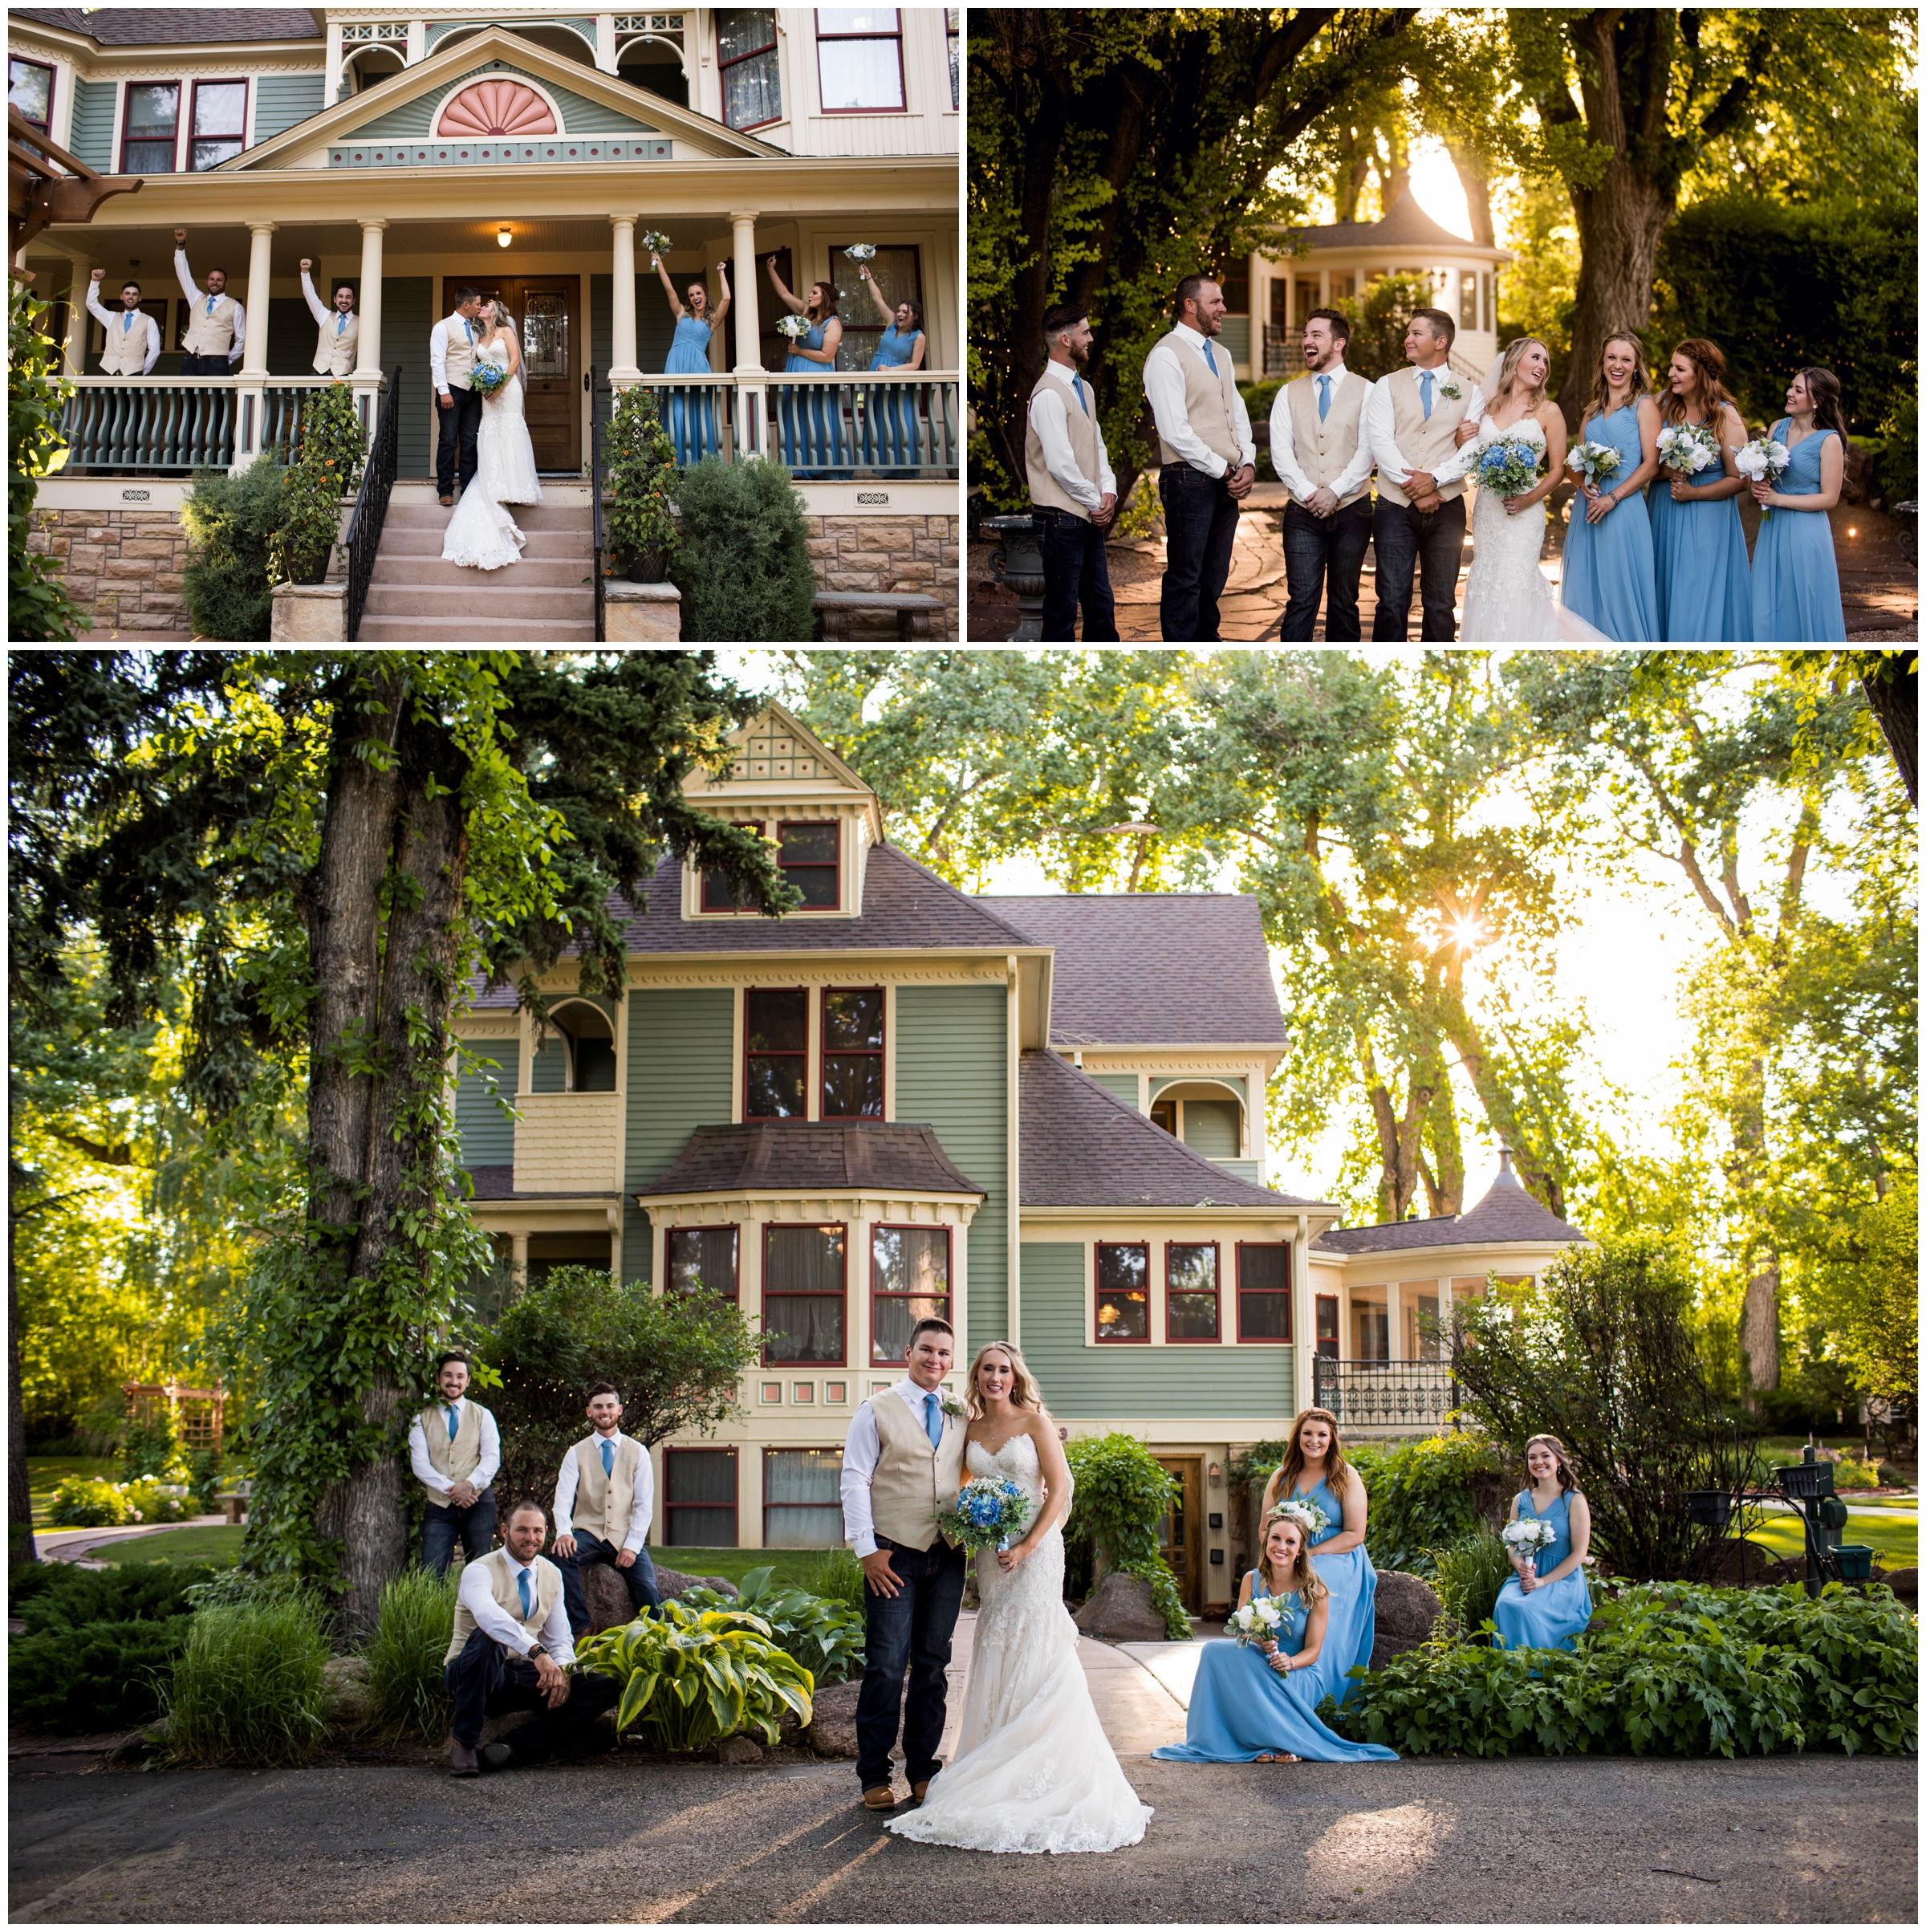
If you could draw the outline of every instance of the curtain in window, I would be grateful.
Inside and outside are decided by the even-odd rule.
[[[904,1361],[914,1324],[928,1316],[949,1319],[949,1243],[945,1230],[880,1227],[873,1230],[872,1361],[879,1364]]]
[[[723,67],[725,124],[733,128],[753,126],[782,118],[779,74],[773,10],[722,10],[717,14],[719,60]]]
[[[705,1291],[733,1302],[738,1296],[737,1230],[733,1226],[672,1230],[667,1239],[668,1275],[671,1287],[684,1294]]]
[[[664,1499],[667,1539],[672,1547],[734,1548],[737,1541],[734,1451],[727,1450],[676,1450],[666,1457]]]
[[[764,1542],[770,1548],[811,1548],[837,1547],[843,1539],[840,1492],[841,1451],[828,1450],[766,1451],[764,1462],[765,1488]]]
[[[819,40],[823,103],[825,111],[886,111],[900,109],[904,105],[899,43],[893,39],[874,40]]]
[[[845,1271],[845,1230],[840,1226],[774,1227],[766,1230],[763,1310],[766,1362],[842,1361],[843,1354]]]
[[[128,172],[144,174],[173,172],[174,161],[174,140],[179,101],[179,87],[176,83],[161,85],[130,85],[127,90],[124,166]]]

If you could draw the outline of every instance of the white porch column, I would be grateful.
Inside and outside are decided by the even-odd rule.
[[[246,299],[246,327],[241,375],[244,377],[262,377],[266,372],[271,238],[278,225],[272,221],[250,221],[250,250]]]
[[[326,60],[323,100],[324,107],[331,107],[337,103],[343,69],[343,48],[341,22],[331,20],[327,27],[325,57]]]
[[[733,245],[732,290],[736,332],[734,440],[737,457],[765,454],[764,417],[766,390],[761,382],[758,268],[754,238],[757,211],[732,211]]]
[[[525,1231],[515,1231],[511,1235],[511,1267],[515,1280],[519,1285],[526,1286],[527,1276],[529,1236]]]
[[[388,224],[384,218],[359,218],[363,237],[360,283],[357,376],[379,376],[381,367],[383,234]]]
[[[1314,1384],[1312,1362],[1316,1349],[1315,1306],[1309,1275],[1307,1217],[1299,1215],[1291,1246],[1294,1300],[1296,1304],[1293,1352],[1294,1413],[1312,1405]]]
[[[404,60],[406,65],[413,66],[425,57],[425,18],[413,18],[408,22]]]
[[[68,333],[63,348],[63,373],[69,377],[79,377],[84,374],[84,360],[93,318],[84,306],[94,263],[76,254],[70,254],[73,279],[69,299],[70,311]]]
[[[1403,1333],[1401,1291],[1400,1284],[1394,1281],[1387,1285],[1387,1316],[1388,1332],[1388,1359],[1392,1361],[1400,1361],[1405,1359],[1406,1353]]]
[[[609,218],[613,232],[612,303],[612,365],[609,372],[612,381],[620,379],[632,382],[639,378],[635,283],[636,277],[634,231],[636,217],[612,214]]]

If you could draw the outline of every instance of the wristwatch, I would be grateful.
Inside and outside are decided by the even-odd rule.
[[[526,1658],[532,1662],[537,1659],[548,1657],[549,1653],[543,1645],[539,1642],[533,1643],[525,1654]]]

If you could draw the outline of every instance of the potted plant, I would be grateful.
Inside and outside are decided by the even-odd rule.
[[[325,580],[331,549],[339,535],[341,493],[334,458],[323,458],[317,461],[297,462],[286,474],[279,523],[269,543],[270,581],[287,580],[301,584],[317,584]]]
[[[351,497],[358,487],[365,453],[363,428],[354,396],[347,385],[337,382],[313,393],[303,412],[295,460],[299,465],[312,464],[333,467],[339,497]]]
[[[666,581],[678,541],[672,493],[680,478],[672,444],[648,390],[632,388],[620,397],[606,433],[603,447],[607,485],[612,500],[607,519],[608,547],[624,563],[631,581]]]

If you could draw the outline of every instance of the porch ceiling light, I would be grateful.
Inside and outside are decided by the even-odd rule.
[[[503,225],[498,228],[497,238],[498,246],[505,249],[510,246],[512,237],[511,230],[508,226]]]

